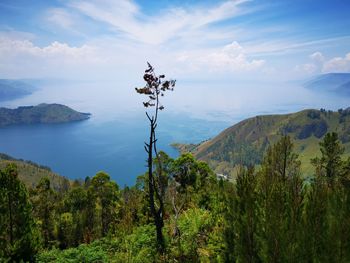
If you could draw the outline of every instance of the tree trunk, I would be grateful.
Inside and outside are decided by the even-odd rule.
[[[156,228],[157,240],[158,248],[160,252],[164,252],[164,240],[162,232],[163,222],[161,216],[157,211],[155,205],[154,197],[155,191],[155,185],[153,173],[153,145],[155,142],[154,137],[155,127],[155,123],[153,118],[150,120],[151,124],[151,129],[149,143],[147,146],[148,158],[148,176],[149,196],[149,200],[150,210],[153,217]]]

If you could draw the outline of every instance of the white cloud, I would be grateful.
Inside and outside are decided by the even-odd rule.
[[[145,61],[150,61],[156,66],[172,73],[178,77],[197,77],[207,73],[247,72],[262,68],[266,60],[251,58],[249,54],[237,41],[237,30],[231,25],[218,25],[214,23],[252,11],[241,4],[250,0],[228,0],[208,6],[200,5],[159,10],[151,15],[145,14],[133,0],[93,0],[89,1],[77,0],[67,0],[64,7],[47,9],[41,17],[46,21],[45,27],[49,27],[52,31],[61,30],[82,35],[86,44],[75,47],[63,41],[56,41],[44,47],[35,46],[34,42],[24,37],[17,39],[0,39],[0,61],[1,73],[15,75],[15,67],[20,64],[17,77],[28,76],[32,73],[39,77],[56,74],[82,75],[88,72],[94,72],[100,76],[116,77],[116,71],[138,72],[137,69],[144,66]],[[87,29],[91,24],[92,30]],[[41,70],[34,70],[40,66]],[[111,34],[111,30],[117,33]]]
[[[322,63],[325,59],[322,53],[320,52],[316,52],[312,54],[311,53],[310,57],[312,60],[318,63]]]
[[[56,41],[47,46],[43,47],[36,46],[30,40],[22,40],[0,37],[0,70],[2,76],[13,77],[36,77],[59,76],[66,74],[72,74],[89,66],[104,62],[102,58],[98,56],[96,48],[87,45],[83,45],[80,47],[72,47],[65,43],[61,43]]]
[[[329,60],[324,63],[323,66],[322,71],[325,72],[350,72],[350,53],[348,53],[344,56],[346,57],[336,57]]]
[[[43,47],[42,48],[34,45],[31,41],[27,40],[15,40],[7,38],[0,38],[0,56],[2,57],[22,55],[32,56],[44,58],[53,58],[59,61],[82,62],[96,62],[101,59],[95,57],[94,54],[95,48],[85,45],[80,46],[82,47],[72,47],[65,43],[61,43],[56,41],[47,46]]]
[[[318,69],[318,68],[315,64],[311,63],[305,63],[307,64],[299,65],[295,66],[294,71],[301,74],[305,74],[309,75],[315,73]]]
[[[320,52],[314,52],[314,53],[309,56],[309,57],[312,61],[312,63],[307,63],[302,65],[298,65],[295,67],[295,71],[299,73],[307,74],[308,75],[316,73],[333,73],[346,72],[350,72],[350,53],[348,53],[343,57],[335,57],[327,60],[324,55]]]
[[[232,43],[225,46],[219,49],[211,50],[206,50],[183,53],[178,56],[177,59],[180,62],[184,62],[187,64],[191,65],[192,69],[197,70],[203,70],[208,69],[211,71],[249,71],[254,70],[260,68],[264,65],[265,61],[263,60],[259,60],[249,59],[246,54],[242,46],[238,42],[234,41]]]
[[[264,60],[248,60],[245,53],[244,49],[235,41],[230,44],[225,46],[220,50],[216,52],[210,54],[202,59],[202,61],[207,63],[215,69],[223,69],[227,68],[228,70],[237,71],[242,71],[240,70],[246,71],[253,70],[259,68],[264,64]]]
[[[346,42],[350,41],[350,36],[342,36],[340,37],[327,38],[309,41],[303,41],[296,39],[280,38],[276,40],[272,39],[272,40],[266,39],[268,40],[263,41],[259,39],[250,43],[246,43],[246,49],[250,54],[259,55],[278,55],[292,53],[296,53],[302,51],[313,50],[317,47],[323,47],[330,48],[340,43],[338,42]]]
[[[125,0],[114,1],[110,0],[98,1],[96,0],[88,2],[78,0],[70,2],[70,6],[74,8],[79,12],[97,21],[103,22],[108,24],[131,39],[148,44],[162,44],[175,38],[180,38],[191,33],[194,33],[201,28],[214,22],[221,21],[238,15],[242,11],[238,6],[247,0],[230,0],[222,3],[212,8],[196,8],[189,10],[182,8],[173,8],[165,10],[152,16],[147,16],[142,13],[137,5],[133,1]]]
[[[33,40],[36,39],[36,35],[32,33],[28,32],[19,31],[15,30],[12,28],[6,28],[6,30],[2,31],[0,31],[0,39],[7,38],[5,39],[21,40],[25,39],[29,40]]]
[[[309,58],[312,62],[311,63],[307,63],[300,65],[295,66],[294,71],[299,74],[304,75],[311,75],[320,72],[321,69],[325,60],[325,58],[323,54],[320,52],[319,51],[312,53],[309,57]]]
[[[65,29],[69,29],[70,30],[74,24],[74,20],[72,16],[66,9],[62,8],[53,8],[48,10],[46,15],[48,21]]]

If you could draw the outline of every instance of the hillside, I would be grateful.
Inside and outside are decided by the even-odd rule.
[[[43,166],[37,164],[33,162],[20,159],[16,159],[6,154],[0,153],[0,169],[4,169],[8,163],[15,163],[18,169],[18,175],[20,180],[23,181],[28,188],[34,188],[39,182],[41,178],[46,177],[50,178],[51,185],[53,189],[58,190],[65,188],[70,185],[70,181],[67,178],[52,172],[50,168]]]
[[[31,106],[19,107],[16,109],[0,108],[0,127],[18,124],[27,124],[50,123],[62,123],[76,121],[84,120],[90,117],[90,113],[84,113],[78,112],[64,105],[56,104],[40,104],[36,106]]]
[[[0,79],[0,101],[5,101],[14,99],[29,95],[35,90],[35,88],[29,84],[25,82],[17,80]]]
[[[350,155],[350,108],[336,112],[321,110],[304,110],[296,113],[281,115],[270,115],[258,116],[244,120],[225,130],[213,139],[204,142],[197,145],[185,145],[179,144],[173,145],[183,152],[189,151],[193,153],[196,158],[207,161],[212,168],[218,173],[231,174],[233,177],[235,168],[238,164],[251,165],[259,164],[267,147],[276,141],[283,134],[287,134],[291,136],[294,141],[295,149],[302,163],[302,169],[304,173],[309,175],[314,171],[310,163],[310,159],[319,154],[319,143],[321,138],[328,132],[336,131],[339,135],[341,141],[344,145],[346,149],[346,155]]]
[[[309,89],[317,91],[330,92],[335,93],[339,95],[345,95],[350,96],[350,73],[327,73],[329,74],[324,74],[317,77],[307,82],[304,86]]]

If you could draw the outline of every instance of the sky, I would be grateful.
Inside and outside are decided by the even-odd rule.
[[[216,119],[220,116],[232,121],[259,114],[291,112],[309,108],[323,108],[335,110],[341,107],[348,107],[348,98],[312,92],[303,88],[302,84],[320,74],[335,72],[350,72],[350,0],[223,0],[219,1],[201,0],[17,0],[0,0],[0,78],[19,79],[38,79],[51,80],[51,86],[23,99],[7,103],[4,107],[13,107],[43,103],[61,103],[82,111],[92,112],[94,116],[103,116],[111,112],[141,111],[143,98],[136,96],[134,88],[144,85],[142,78],[148,60],[155,68],[157,73],[177,80],[175,92],[164,98],[164,104],[173,112],[186,112],[198,117]]]
[[[314,75],[331,72],[350,72],[350,2],[346,0],[268,0],[264,1],[252,0],[201,1],[189,0],[165,0],[159,1],[142,0],[0,0],[0,78],[54,78],[110,80],[126,81],[139,76],[148,60],[161,72],[188,82],[197,81],[206,81],[221,82],[233,80],[257,80],[261,81],[306,79]]]

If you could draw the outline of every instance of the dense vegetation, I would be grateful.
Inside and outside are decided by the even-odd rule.
[[[26,124],[49,123],[60,123],[76,121],[84,120],[90,117],[90,113],[84,113],[78,112],[64,105],[56,104],[47,104],[43,103],[36,106],[24,106],[16,108],[17,109],[0,108],[0,127],[18,124]]]
[[[237,168],[242,164],[246,166],[261,164],[263,160],[263,155],[269,146],[274,144],[282,135],[288,135],[293,139],[295,146],[295,151],[300,155],[301,167],[302,173],[306,176],[311,176],[313,172],[313,167],[310,163],[310,159],[319,154],[318,147],[319,142],[327,132],[337,132],[340,140],[343,144],[345,148],[345,155],[350,157],[350,108],[335,111],[317,110],[304,110],[296,113],[279,115],[270,115],[258,116],[244,120],[225,130],[217,136],[212,139],[196,145],[175,145],[183,152],[191,152],[197,159],[206,161],[215,172],[225,174],[234,177],[237,172]]]
[[[191,154],[184,154],[173,160],[163,152],[153,161],[155,186],[162,186],[164,193],[164,206],[162,211],[164,222],[163,232],[165,244],[165,250],[159,253],[153,217],[149,207],[147,174],[140,176],[134,186],[121,189],[103,171],[84,181],[76,181],[67,189],[54,190],[48,178],[43,178],[34,189],[26,189],[18,178],[16,166],[10,164],[0,172],[0,258],[5,262],[24,260],[42,262],[264,262],[350,262],[350,159],[342,158],[344,149],[336,133],[327,133],[320,144],[320,154],[313,159],[314,175],[311,180],[305,181],[302,176],[298,156],[294,151],[290,137],[284,135],[273,145],[267,148],[260,167],[256,170],[251,167],[240,167],[236,181],[220,181],[205,162],[195,160]]]

